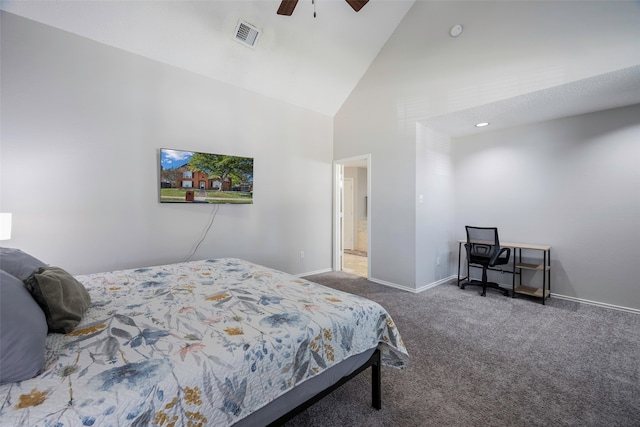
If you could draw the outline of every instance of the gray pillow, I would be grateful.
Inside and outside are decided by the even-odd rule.
[[[12,248],[0,248],[0,269],[18,278],[20,281],[24,281],[40,268],[46,266],[45,263],[30,255],[18,249]]]
[[[25,281],[27,288],[44,313],[48,324],[49,332],[60,333],[69,333],[80,323],[82,316],[90,304],[90,297],[85,287],[66,271],[58,267],[40,267],[36,273]]]
[[[44,313],[31,296],[21,280],[0,269],[0,383],[16,382],[32,378],[40,372],[45,362],[45,344],[47,333],[47,323]]]

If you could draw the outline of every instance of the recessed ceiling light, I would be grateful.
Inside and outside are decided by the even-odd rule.
[[[489,125],[489,123],[487,122],[480,122],[482,123],[478,123],[474,126],[479,127],[484,127]]]
[[[463,28],[462,25],[459,24],[453,25],[450,30],[450,35],[453,37],[458,37],[463,32]]]

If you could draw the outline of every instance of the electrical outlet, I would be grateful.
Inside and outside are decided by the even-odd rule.
[[[300,251],[300,259],[304,259],[305,258],[305,254],[304,251]]]

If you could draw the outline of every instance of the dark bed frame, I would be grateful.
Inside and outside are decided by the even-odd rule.
[[[282,416],[268,425],[268,427],[273,427],[282,425],[322,399],[335,390],[358,375],[371,366],[372,394],[372,406],[380,411],[381,407],[381,367],[380,350],[376,349],[369,360],[350,374],[342,378],[333,385],[319,393]]]

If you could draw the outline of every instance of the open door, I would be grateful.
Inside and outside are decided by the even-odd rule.
[[[355,246],[355,231],[356,227],[355,222],[355,200],[354,178],[344,176],[345,171],[343,168],[343,184],[342,188],[343,196],[342,222],[343,236],[342,240],[343,242],[343,250],[353,250]]]
[[[371,219],[369,214],[371,210],[371,163],[370,155],[334,161],[334,206],[333,271],[343,271],[369,278],[371,274],[371,246],[370,241]]]
[[[344,167],[342,164],[336,163],[334,166],[335,170],[334,179],[334,253],[333,271],[342,271],[344,258],[343,233],[343,181]]]

